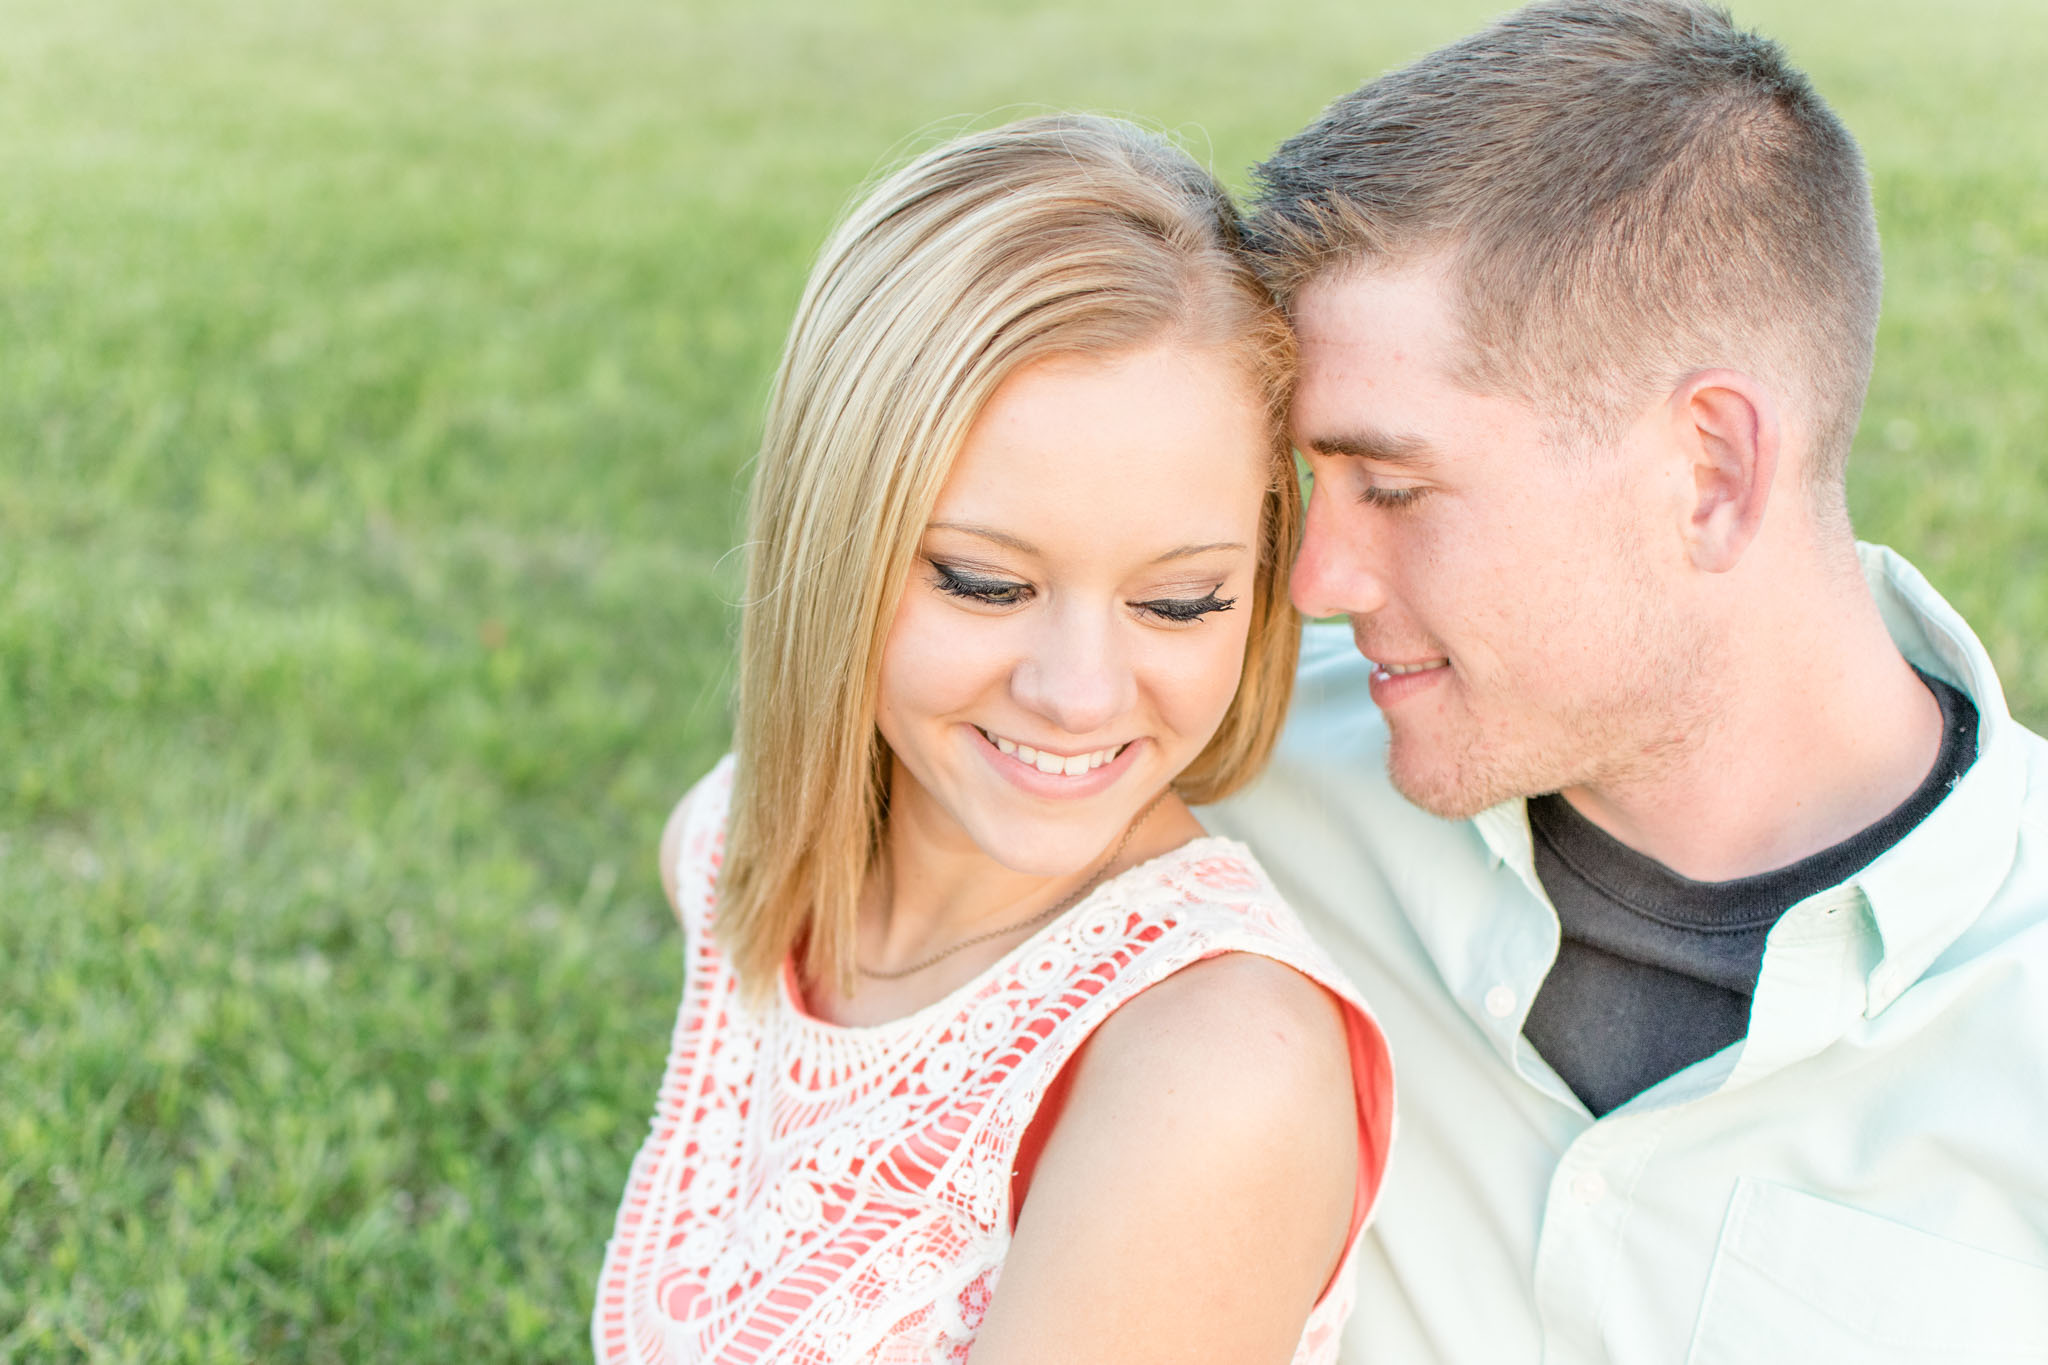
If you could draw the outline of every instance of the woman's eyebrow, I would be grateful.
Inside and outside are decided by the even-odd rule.
[[[928,523],[928,530],[947,531],[970,535],[993,542],[1027,555],[1037,556],[1041,554],[1037,547],[1018,537],[993,528],[961,523],[945,522]],[[1156,556],[1152,563],[1158,564],[1218,551],[1243,550],[1247,548],[1242,542],[1210,542],[1176,547]]]
[[[944,522],[928,523],[928,530],[951,531],[975,536],[1012,549],[1024,554],[1036,556],[1041,552],[1034,546],[1020,538],[995,529],[967,524]]]
[[[1156,557],[1153,563],[1162,563],[1178,559],[1196,556],[1216,551],[1241,550],[1248,548],[1241,542],[1212,542],[1210,543],[1188,545],[1172,549]]]

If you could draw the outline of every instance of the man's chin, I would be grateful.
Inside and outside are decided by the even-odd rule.
[[[1470,762],[1432,760],[1430,755],[1413,753],[1414,745],[1404,745],[1397,734],[1387,752],[1387,770],[1392,785],[1404,798],[1427,813],[1446,820],[1466,820],[1504,801],[1533,794],[1536,789],[1522,790],[1505,774],[1488,771]]]

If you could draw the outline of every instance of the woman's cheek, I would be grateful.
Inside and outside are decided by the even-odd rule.
[[[975,615],[959,609],[914,585],[907,591],[884,646],[882,689],[899,707],[926,713],[947,712],[972,701],[1003,673],[1003,636],[1004,617]]]
[[[1179,647],[1157,662],[1155,673],[1159,709],[1189,748],[1183,760],[1191,762],[1219,726],[1237,690],[1241,678],[1247,629],[1240,619],[1223,628],[1186,631],[1169,637],[1169,642]]]

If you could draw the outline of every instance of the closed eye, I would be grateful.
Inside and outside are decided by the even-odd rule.
[[[1133,608],[1164,620],[1180,623],[1196,621],[1209,614],[1230,610],[1238,599],[1220,597],[1215,589],[1199,598],[1164,598],[1132,603]]]
[[[977,574],[934,560],[929,561],[937,576],[935,585],[940,591],[949,595],[992,606],[1012,606],[1027,600],[1031,594],[1030,586],[1024,583]]]
[[[1398,510],[1412,506],[1430,491],[1424,487],[1390,487],[1368,484],[1359,492],[1359,500],[1367,505],[1388,510]]]

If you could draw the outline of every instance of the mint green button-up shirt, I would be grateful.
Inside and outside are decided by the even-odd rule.
[[[1377,1012],[1393,1048],[1400,1122],[1384,1194],[1360,1260],[1359,1308],[1344,1339],[1347,1365],[1571,1365],[2048,1362],[2048,743],[2012,720],[1987,654],[1964,622],[1900,556],[1866,545],[1862,563],[1897,645],[1912,663],[1968,692],[1980,710],[1979,759],[1919,828],[1847,882],[1794,905],[1769,934],[1747,1037],[1596,1120],[1521,1035],[1522,1022],[1559,946],[1559,922],[1535,874],[1529,821],[1519,800],[1459,823],[1438,820],[1405,803],[1384,776],[1385,731],[1369,698],[1367,668],[1342,625],[1308,627],[1294,712],[1272,769],[1252,790],[1201,814],[1213,830],[1245,839]]]

